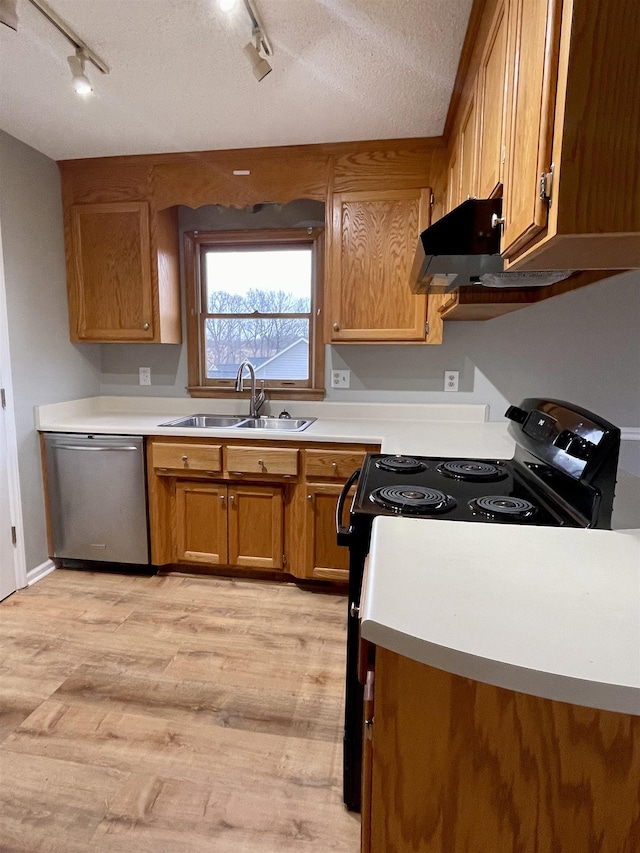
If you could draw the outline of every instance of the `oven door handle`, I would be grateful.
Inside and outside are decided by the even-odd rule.
[[[344,485],[339,496],[336,506],[336,523],[337,545],[348,545],[352,530],[351,526],[346,527],[341,523],[343,510],[349,491],[353,485],[359,478],[362,469],[358,467],[350,476]]]

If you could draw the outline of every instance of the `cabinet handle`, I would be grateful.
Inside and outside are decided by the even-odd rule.
[[[229,471],[230,474],[233,475],[239,476],[244,475],[245,472],[241,471]]]
[[[144,323],[142,328],[146,331],[147,329],[148,331],[150,327],[149,323]]]
[[[338,332],[340,331],[340,327],[339,323],[334,323],[333,326],[333,331]]]
[[[491,218],[491,227],[494,229],[504,225],[506,220],[505,217],[501,217],[494,213]]]

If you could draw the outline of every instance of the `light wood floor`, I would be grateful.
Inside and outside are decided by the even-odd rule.
[[[0,850],[57,853],[117,851],[160,853],[260,853],[358,851],[359,819],[345,810],[341,801],[342,722],[346,605],[342,596],[304,591],[288,584],[177,576],[149,577],[57,570],[30,589],[20,591],[0,604]]]

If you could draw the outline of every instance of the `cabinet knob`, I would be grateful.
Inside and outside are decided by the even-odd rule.
[[[262,459],[258,459],[258,465],[262,467],[264,467],[264,463]]]
[[[493,229],[495,229],[505,224],[505,217],[501,217],[494,213],[491,218],[491,225]]]
[[[230,495],[229,497],[229,501],[233,502],[235,500],[235,496],[234,495]]]
[[[219,500],[222,502],[223,502],[225,498],[224,494],[220,494],[219,496]]]
[[[339,323],[334,323],[333,326],[333,331],[338,332],[340,331],[340,327]]]
[[[335,462],[332,463],[332,468],[335,470],[337,470],[337,463]]]
[[[307,500],[310,501],[314,500],[313,499],[312,495],[310,494],[307,495]]]
[[[187,455],[183,455],[181,458],[184,463],[186,463],[188,461],[188,457]]]
[[[150,324],[148,323],[144,323],[142,328],[146,331],[147,330],[149,330],[150,326]]]

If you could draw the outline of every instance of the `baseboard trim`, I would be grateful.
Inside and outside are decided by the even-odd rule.
[[[49,559],[32,569],[27,571],[27,586],[30,586],[36,583],[52,572],[56,567],[53,560]]]

